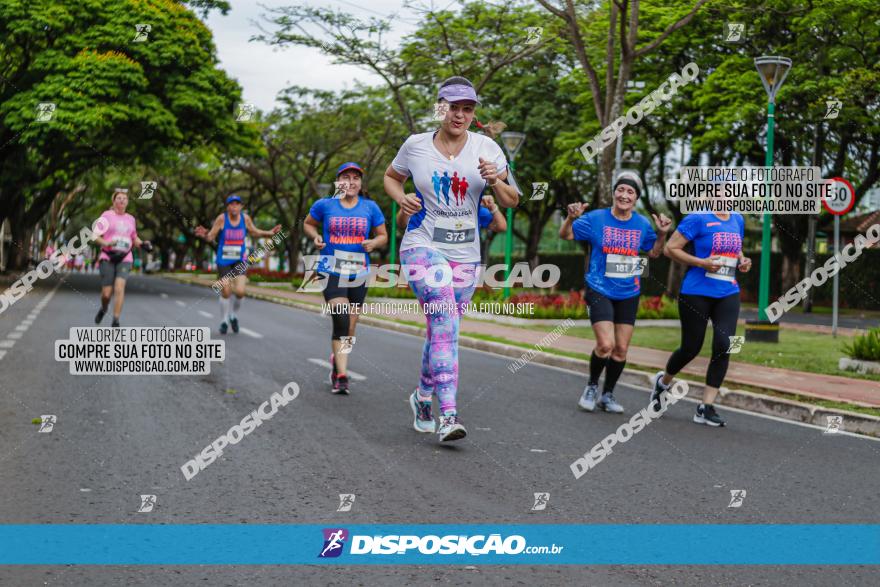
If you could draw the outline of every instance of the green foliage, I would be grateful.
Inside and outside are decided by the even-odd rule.
[[[125,173],[132,165],[156,163],[173,151],[190,145],[221,144],[229,154],[249,152],[256,135],[234,119],[235,106],[240,100],[240,86],[220,69],[210,31],[184,4],[170,0],[81,0],[74,2],[6,0],[0,4],[0,80],[0,142],[5,150],[0,166],[0,216],[10,216],[29,227],[47,212],[57,191],[72,188],[75,182],[91,171]],[[35,119],[40,102],[56,105],[51,120],[40,122]],[[227,3],[208,0],[194,3],[201,9],[228,8]],[[151,28],[145,41],[135,42],[137,24],[149,24]]]
[[[880,328],[874,328],[864,334],[855,336],[852,341],[844,346],[843,350],[850,358],[859,360],[870,361],[880,361]]]

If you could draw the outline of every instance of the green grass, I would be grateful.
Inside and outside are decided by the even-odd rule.
[[[739,353],[731,357],[732,362],[747,363],[813,373],[844,376],[850,378],[880,381],[880,375],[840,371],[837,366],[839,358],[847,356],[842,347],[852,341],[852,337],[844,336],[833,337],[829,334],[783,329],[780,333],[780,343],[745,342]],[[631,345],[672,352],[680,345],[680,330],[676,327],[641,327],[635,329]],[[590,339],[594,339],[591,327],[574,327],[566,331],[566,335]],[[709,358],[711,351],[711,330],[708,330],[700,356]],[[526,328],[543,331],[553,331],[554,325],[534,325]],[[744,327],[740,325],[737,329],[737,334],[744,335]]]

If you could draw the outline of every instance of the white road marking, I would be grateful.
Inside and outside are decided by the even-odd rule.
[[[759,418],[771,420],[781,423],[824,431],[826,427],[786,419],[775,416],[757,413],[728,406],[724,406],[724,410]],[[424,335],[418,335],[390,330],[365,324],[358,327],[379,330],[385,335],[394,334],[415,338],[424,341]],[[459,352],[465,351],[484,354],[509,363],[510,357],[475,348],[460,346]],[[569,375],[575,375],[582,378],[584,374],[573,370],[535,362],[531,362],[529,365],[563,372]],[[856,438],[880,442],[880,438],[849,432],[841,430],[837,435],[854,437]],[[693,398],[682,398],[682,401],[699,404],[701,400]],[[627,386],[649,392],[649,389],[633,385],[628,383]],[[523,347],[524,351],[529,350]]]
[[[166,299],[168,298],[168,294],[163,292],[164,293],[160,293],[160,297],[164,299]]]
[[[0,350],[0,359],[2,359],[5,355],[8,352],[4,350]]]
[[[14,340],[2,340],[4,341],[0,341],[0,348],[11,348],[15,345],[16,341]]]
[[[23,333],[19,332],[12,332],[7,335],[7,338],[12,339],[19,339],[21,338]]]
[[[20,324],[15,327],[15,331],[25,332],[28,330],[29,326],[30,325]]]
[[[263,335],[259,333],[249,329],[242,327],[240,327],[240,332],[249,336],[253,338],[259,339],[263,339]]]
[[[175,303],[180,306],[185,307],[186,305],[185,303],[179,300],[175,300]]]
[[[530,449],[530,452],[539,453],[544,453],[548,452],[547,450],[539,449]]]
[[[309,358],[308,361],[314,364],[316,364],[327,368],[328,370],[332,368],[330,362],[326,360],[315,358]],[[347,372],[347,376],[352,380],[357,381],[362,381],[366,380],[366,377],[350,370]]]
[[[213,315],[210,313],[202,310],[198,310],[199,314],[207,318],[213,318]]]

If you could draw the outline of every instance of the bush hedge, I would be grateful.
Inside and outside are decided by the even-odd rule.
[[[861,255],[839,273],[840,308],[880,310],[880,249],[862,250]],[[541,263],[555,264],[561,268],[561,278],[558,291],[580,290],[583,286],[584,272],[584,255],[580,253],[542,253],[539,258]],[[664,293],[670,261],[665,255],[648,261],[648,274],[641,279],[643,296],[656,296]],[[760,250],[744,253],[754,261],[751,272],[737,274],[743,301],[756,302],[758,297]],[[772,301],[784,294],[780,277],[782,269],[782,253],[771,253],[770,296]],[[815,289],[813,298],[816,305],[831,305],[833,294],[833,281],[830,279]],[[816,266],[823,265],[831,254],[817,255]],[[489,263],[503,263],[503,257],[492,256]],[[524,259],[514,259],[515,263]]]

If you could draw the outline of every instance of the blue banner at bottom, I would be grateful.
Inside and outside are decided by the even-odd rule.
[[[441,564],[662,565],[880,565],[880,525],[413,525],[108,525],[0,525],[0,565],[234,565],[357,564]]]

